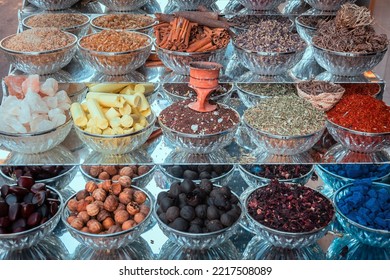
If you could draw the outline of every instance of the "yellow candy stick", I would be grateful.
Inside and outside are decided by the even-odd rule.
[[[120,122],[121,126],[125,128],[129,128],[132,127],[132,126],[134,122],[133,118],[129,115],[125,115],[121,117]]]
[[[124,98],[117,94],[108,93],[90,92],[87,95],[87,99],[96,99],[101,106],[106,107],[112,107],[121,108],[124,106],[125,100]]]
[[[71,106],[70,111],[74,122],[77,126],[82,127],[86,126],[88,121],[87,117],[80,103],[73,103]]]
[[[139,95],[133,94],[135,95],[128,95],[122,94],[119,96],[122,96],[126,101],[128,103],[133,107],[137,107],[141,104],[142,100],[142,99]]]
[[[97,127],[101,129],[106,129],[108,126],[108,121],[105,117],[103,112],[96,99],[87,99],[87,104],[88,110],[90,113],[92,117],[97,119]]]
[[[145,94],[145,95],[150,93],[154,91],[155,89],[155,87],[153,83],[140,83],[142,84],[137,84],[134,89],[136,93],[141,93]]]

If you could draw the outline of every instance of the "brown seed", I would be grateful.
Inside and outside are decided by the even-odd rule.
[[[84,200],[86,199],[80,199],[82,200],[78,201],[77,208],[77,212],[87,211],[86,210],[87,205],[89,205],[89,202],[87,201]]]
[[[132,201],[132,195],[128,192],[121,192],[119,195],[119,201],[124,204],[126,205]]]
[[[87,226],[90,232],[94,234],[96,234],[100,233],[103,229],[103,228],[102,224],[95,219],[92,219],[87,222]]]
[[[143,166],[138,167],[138,175],[141,176],[147,173],[152,169],[148,166],[143,165]]]
[[[120,178],[119,176],[118,183],[121,184],[122,187],[130,187],[132,182],[132,179],[128,176],[121,176]]]
[[[98,187],[96,183],[92,181],[88,181],[85,186],[85,190],[89,192],[90,193],[92,193],[95,189],[99,188]]]
[[[85,202],[86,200],[88,203],[92,203],[96,200],[91,196],[88,196],[85,198]]]
[[[99,222],[103,222],[106,218],[111,217],[111,213],[104,209],[101,209],[99,213],[97,215],[97,219]]]
[[[90,233],[89,229],[87,228],[89,227],[83,227],[81,230],[81,231],[86,233]]]
[[[92,194],[93,198],[98,201],[105,201],[107,194],[106,196],[106,191],[104,189],[100,188],[97,188],[99,189],[94,190]]]
[[[81,230],[83,228],[84,224],[84,221],[83,223],[82,219],[76,217],[76,218],[72,220],[71,225],[70,223],[71,227],[72,227],[78,230]]]
[[[112,177],[112,181],[113,181],[117,182],[120,177],[120,175],[115,175]]]
[[[67,220],[68,224],[71,224],[72,222],[76,217],[77,216],[72,215],[68,217]]]
[[[121,203],[119,203],[117,209],[113,212],[115,216],[115,213],[120,210],[126,210],[126,205],[125,205]]]
[[[86,212],[88,211],[82,211],[78,213],[77,218],[80,218],[83,222],[84,224],[88,222],[90,218],[90,215]]]
[[[103,201],[94,201],[93,203],[98,206],[100,210],[104,210],[104,205]]]
[[[116,225],[111,226],[108,230],[107,233],[111,234],[114,233],[122,231],[122,228],[118,225],[114,224]]]
[[[110,175],[106,172],[102,171],[104,172],[101,172],[98,176],[98,178],[102,180],[106,180],[110,179]]]
[[[89,169],[89,173],[92,177],[97,178],[98,178],[99,174],[101,173],[102,169],[100,166],[91,166]]]
[[[111,226],[115,225],[115,224],[114,220],[110,217],[107,217],[102,223],[103,226],[105,230],[108,230]]]
[[[145,218],[145,215],[142,213],[138,213],[134,215],[134,221],[138,224],[142,222]]]
[[[104,202],[104,209],[110,212],[114,212],[117,209],[119,202],[117,197],[113,195],[109,195]]]
[[[139,204],[141,204],[145,202],[146,200],[146,194],[143,192],[138,190],[134,192],[133,196],[133,200]]]
[[[69,199],[67,206],[69,210],[73,212],[77,210],[78,201],[74,198],[70,200]]]
[[[135,221],[133,220],[129,220],[125,221],[122,225],[122,230],[127,230],[132,228],[137,225]]]
[[[100,210],[100,208],[97,204],[93,203],[88,205],[87,204],[86,211],[88,214],[88,215],[92,217],[98,215],[98,214]]]
[[[103,166],[103,171],[108,173],[110,177],[115,175],[119,173],[118,172],[115,166]]]
[[[102,182],[102,189],[103,189],[107,192],[109,192],[111,188],[112,182],[111,180],[106,180]]]
[[[128,203],[126,207],[127,212],[131,215],[133,216],[138,213],[140,212],[140,208],[138,204],[137,203],[132,201],[133,202]]]
[[[145,216],[149,214],[150,210],[150,207],[149,206],[145,204],[141,204],[139,207],[140,209],[140,213],[143,213]]]
[[[85,190],[81,190],[77,192],[76,196],[76,200],[79,201],[82,199],[85,199],[88,195],[89,197],[89,193],[84,189]]]
[[[126,210],[120,210],[116,212],[114,218],[116,223],[121,224],[122,224],[129,219],[130,215],[129,214]]]
[[[115,195],[118,196],[122,191],[122,186],[117,182],[113,183],[112,183],[110,192]]]
[[[131,167],[127,166],[128,167],[124,167],[120,169],[119,174],[121,176],[127,176],[131,177],[133,174],[133,169]]]

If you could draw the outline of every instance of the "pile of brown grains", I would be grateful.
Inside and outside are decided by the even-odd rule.
[[[334,16],[308,15],[302,15],[297,18],[298,22],[305,26],[316,29],[323,23],[329,21],[334,18]]]
[[[250,196],[247,203],[248,213],[251,217],[261,224],[270,228],[285,232],[292,232],[297,233],[314,231],[322,228],[326,226],[332,221],[335,212],[332,203],[324,196],[320,193],[304,186],[293,184],[285,184],[273,179],[268,186],[262,187],[254,191]]]
[[[291,27],[292,23],[291,20],[287,17],[283,16],[271,15],[237,15],[233,17],[228,19],[228,22],[233,23],[235,27],[246,29],[250,27],[249,26],[258,24],[261,22],[268,20],[275,20],[279,22],[283,25],[290,25]]]
[[[285,84],[271,83],[267,84],[261,83],[240,83],[236,85],[241,89],[247,92],[258,95],[263,96],[277,96],[292,95],[296,95],[296,89],[294,85],[290,84]]]
[[[95,51],[106,52],[124,52],[137,50],[147,46],[151,43],[147,36],[141,34],[123,31],[108,30],[104,30],[98,33],[86,36],[81,39],[80,42],[81,47],[91,50]]]
[[[30,17],[25,21],[25,25],[31,28],[44,27],[66,28],[75,27],[86,23],[89,19],[88,17],[82,14],[70,13],[45,13],[36,15]]]
[[[197,95],[194,89],[188,86],[188,84],[182,83],[166,83],[162,85],[164,89],[173,95],[174,95],[191,98],[196,99]],[[232,87],[232,85],[228,83],[221,83],[217,89],[211,92],[212,93],[208,96],[212,98],[220,96],[226,94]]]
[[[156,20],[150,16],[145,15],[129,14],[109,14],[107,15],[100,16],[91,21],[94,25],[101,28],[118,30],[133,29],[137,29],[152,25]]]
[[[299,51],[306,47],[306,44],[302,38],[298,34],[293,32],[290,30],[291,26],[287,24],[283,25],[278,20],[267,20],[255,25],[250,26],[248,30],[238,35],[235,40],[236,45],[246,50],[260,52],[278,52],[278,53]]]
[[[57,28],[33,28],[35,29],[30,29],[17,34],[14,36],[3,42],[3,47],[14,51],[27,52],[38,52],[49,51],[63,48],[75,42],[75,38]]]
[[[218,104],[216,110],[211,112],[198,112],[191,109],[187,106],[192,100],[183,100],[185,101],[176,102],[162,111],[159,117],[162,124],[175,131],[191,134],[203,135],[212,134],[228,130],[235,126],[239,121],[239,115],[233,110],[227,107]]]
[[[325,93],[342,93],[346,90],[340,85],[339,85],[324,81],[317,81],[311,80],[309,81],[303,81],[298,84],[300,90],[301,90],[307,94],[312,95],[319,95]]]
[[[290,136],[297,136],[308,135],[316,132],[325,127],[325,114],[316,108],[307,101],[296,96],[283,96],[281,97],[267,98],[259,104],[254,107],[248,109],[244,112],[244,116],[246,123],[255,129],[275,135]]]

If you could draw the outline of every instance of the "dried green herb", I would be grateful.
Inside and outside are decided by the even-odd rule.
[[[271,83],[267,84],[261,83],[240,83],[236,85],[241,89],[247,92],[262,96],[275,96],[296,95],[296,88],[294,85],[290,84],[283,84]]]

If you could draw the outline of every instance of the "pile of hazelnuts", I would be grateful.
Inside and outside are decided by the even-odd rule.
[[[90,166],[86,165],[82,167],[84,171],[92,177],[102,180],[108,180],[117,181],[120,176],[128,176],[133,179],[137,177],[141,176],[149,172],[152,168],[152,166],[144,165],[130,165],[126,166],[120,165],[94,165]]]
[[[238,220],[241,214],[241,209],[238,197],[233,194],[228,186],[217,187],[208,179],[202,179],[199,184],[195,184],[192,180],[185,179],[181,182],[174,182],[168,191],[160,192],[157,198],[157,215],[162,222],[172,228],[179,231],[191,233],[206,233],[218,231],[231,226]]]
[[[72,227],[83,232],[95,234],[110,234],[123,231],[130,229],[144,221],[150,211],[147,199],[147,195],[142,191],[135,188],[131,187],[132,179],[128,176],[121,176],[116,183],[111,180],[106,180],[100,183],[92,181],[87,182],[84,189],[76,193],[75,197],[68,201],[67,206],[70,213],[66,220]]]

